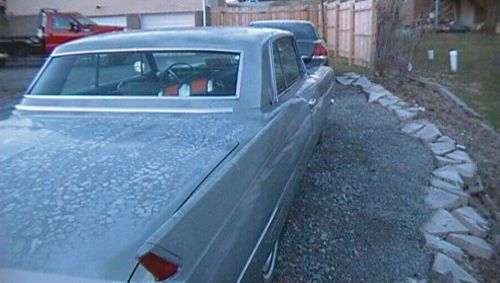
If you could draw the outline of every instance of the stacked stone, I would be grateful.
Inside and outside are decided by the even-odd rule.
[[[431,274],[431,279],[442,282],[478,282],[467,270],[472,270],[469,258],[480,258],[488,260],[493,256],[494,248],[486,240],[490,232],[491,226],[484,216],[491,217],[491,213],[481,204],[491,200],[485,192],[475,164],[466,151],[464,146],[458,144],[451,138],[442,134],[436,125],[426,120],[415,119],[420,111],[426,110],[418,106],[412,106],[397,97],[380,85],[371,82],[365,77],[350,72],[337,79],[339,83],[346,85],[351,84],[359,86],[368,94],[368,102],[373,103],[378,103],[395,114],[402,123],[402,131],[423,141],[434,154],[437,166],[436,170],[432,172],[425,202],[432,208],[436,210],[432,217],[421,228],[426,241],[425,247],[435,253]]]

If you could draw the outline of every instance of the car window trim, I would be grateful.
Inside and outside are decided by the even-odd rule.
[[[147,96],[152,99],[179,100],[239,100],[241,93],[242,76],[243,68],[243,63],[245,56],[244,50],[225,49],[203,48],[119,48],[115,49],[91,50],[86,51],[64,52],[51,55],[44,64],[27,90],[24,96],[30,98],[34,97],[38,98],[43,97],[49,99],[55,99],[59,98],[71,100],[72,99],[118,99],[142,99],[146,96],[142,96],[137,95],[133,96],[123,96],[101,95],[92,96],[84,95],[64,96],[66,95],[40,95],[30,94],[33,88],[39,80],[41,76],[46,70],[54,58],[78,55],[84,55],[107,54],[127,52],[199,52],[209,52],[232,53],[239,55],[239,62],[235,95],[227,96],[212,96],[208,97],[196,96],[185,97],[151,96]]]
[[[269,41],[270,62],[272,70],[271,75],[275,99],[278,104],[279,98],[287,93],[289,89],[293,87],[296,83],[302,79],[306,73],[304,64],[301,58],[298,62],[299,70],[299,75],[289,86],[287,83],[285,77],[285,84],[287,84],[286,88],[282,91],[278,93],[276,76],[274,70],[275,70],[274,61],[274,54],[273,47],[274,43],[283,38],[292,38],[293,48],[294,48],[296,60],[301,57],[298,53],[298,49],[296,44],[296,40],[294,40],[293,36],[287,35],[282,35],[276,37]],[[279,59],[281,63],[281,58],[279,58]]]

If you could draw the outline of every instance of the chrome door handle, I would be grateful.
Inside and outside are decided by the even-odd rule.
[[[317,101],[317,99],[315,98],[311,98],[308,102],[309,106],[311,106],[311,107],[316,105]]]

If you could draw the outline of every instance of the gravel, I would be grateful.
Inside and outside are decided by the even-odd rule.
[[[336,103],[331,109],[323,143],[317,146],[310,162],[286,224],[280,245],[275,281],[280,282],[380,282],[401,281],[408,277],[427,278],[433,256],[423,250],[424,239],[419,229],[431,216],[431,209],[424,204],[425,190],[434,167],[432,154],[420,141],[400,132],[397,118],[379,105],[368,104],[365,96],[355,87],[337,85]]]

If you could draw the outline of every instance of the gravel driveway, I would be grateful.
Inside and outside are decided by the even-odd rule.
[[[406,135],[399,131],[397,118],[378,105],[367,103],[364,94],[356,88],[337,85],[337,101],[330,114],[323,144],[316,148],[289,216],[282,239],[278,258],[276,282],[386,282],[401,281],[408,277],[426,278],[433,258],[422,249],[423,238],[418,229],[431,215],[431,211],[424,203],[424,187],[428,184],[430,174],[433,169],[433,157],[428,149],[419,141]]]

